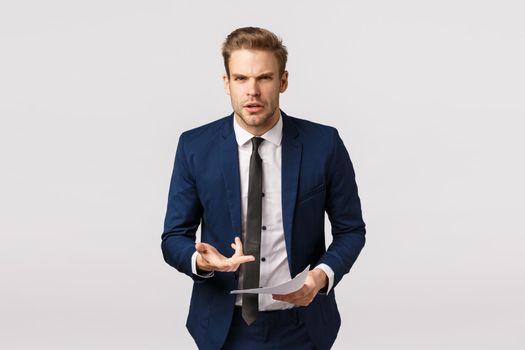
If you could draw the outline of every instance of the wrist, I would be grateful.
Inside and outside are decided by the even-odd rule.
[[[197,270],[199,271],[199,270],[203,272],[212,272],[213,270],[208,266],[203,258],[200,253],[198,253],[196,259]]]
[[[321,269],[315,267],[312,271],[315,280],[318,287],[318,291],[328,286],[328,277],[325,272]]]

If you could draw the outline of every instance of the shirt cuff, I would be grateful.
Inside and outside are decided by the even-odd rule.
[[[214,275],[214,271],[208,272],[203,274],[199,274],[197,271],[197,265],[196,261],[198,252],[196,251],[192,254],[191,261],[192,273],[197,276],[204,278],[209,278],[213,276]]]
[[[319,291],[319,294],[323,294],[327,295],[329,293],[333,286],[334,280],[334,273],[332,269],[327,265],[323,263],[322,263],[318,265],[314,268],[318,268],[324,271],[328,278],[328,283],[327,287],[323,288]]]

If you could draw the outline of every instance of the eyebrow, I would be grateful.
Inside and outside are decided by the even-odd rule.
[[[272,76],[273,78],[274,72],[264,72],[266,73],[262,73],[257,76],[257,77],[266,76]],[[231,74],[233,78],[237,77],[246,77],[245,75],[237,73],[233,73]]]

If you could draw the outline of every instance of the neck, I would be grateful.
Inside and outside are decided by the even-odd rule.
[[[280,111],[278,107],[271,118],[267,120],[267,121],[264,125],[256,126],[251,126],[246,124],[240,116],[236,113],[233,114],[238,124],[245,130],[255,136],[260,136],[270,130],[276,125],[278,121],[280,116]]]

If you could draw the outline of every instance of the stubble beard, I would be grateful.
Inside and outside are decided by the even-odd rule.
[[[242,121],[246,126],[253,128],[261,128],[265,127],[272,118],[274,116],[275,112],[277,109],[277,107],[262,116],[255,119],[250,116],[250,113],[243,113],[244,111],[242,107],[239,107],[240,110],[235,112],[237,115]]]

